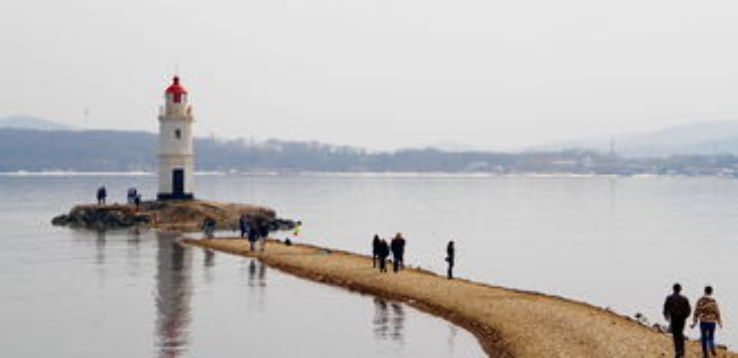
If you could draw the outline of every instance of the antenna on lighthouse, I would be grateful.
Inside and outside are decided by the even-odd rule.
[[[85,129],[87,129],[88,125],[88,121],[90,112],[88,107],[85,107],[83,113],[84,117],[84,121],[83,124]]]

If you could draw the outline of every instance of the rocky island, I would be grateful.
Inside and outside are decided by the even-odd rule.
[[[74,206],[68,213],[57,216],[52,219],[52,225],[99,230],[128,228],[136,226],[186,232],[200,231],[200,227],[204,220],[211,219],[215,221],[217,229],[224,230],[238,230],[238,219],[243,215],[247,216],[250,221],[266,221],[271,231],[292,229],[297,224],[293,220],[277,218],[275,211],[264,207],[243,204],[200,200],[173,200],[169,201],[143,201],[138,208],[132,204],[113,204],[109,205],[83,204]]]

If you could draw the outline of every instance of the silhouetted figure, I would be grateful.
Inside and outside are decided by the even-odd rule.
[[[248,234],[250,228],[249,225],[248,217],[244,214],[240,216],[239,221],[240,237],[243,238]]]
[[[248,239],[250,246],[250,250],[253,251],[255,250],[255,246],[256,240],[257,242],[259,238],[259,234],[260,230],[258,229],[259,223],[259,221],[255,221],[248,231]]]
[[[706,286],[704,290],[704,296],[699,299],[696,304],[691,327],[693,329],[699,320],[700,326],[702,351],[705,358],[709,356],[708,349],[715,357],[717,354],[714,339],[716,324],[722,329],[722,321],[718,305],[716,301],[712,296],[713,290],[712,286]]]
[[[678,282],[673,285],[673,293],[666,298],[664,305],[663,312],[665,319],[670,322],[670,329],[673,339],[675,351],[675,357],[679,358],[684,356],[685,352],[684,347],[684,342],[685,338],[683,332],[687,318],[688,318],[691,312],[691,308],[688,299],[680,294],[682,287]]]
[[[133,204],[135,200],[135,199],[138,195],[137,189],[135,188],[129,188],[127,191],[127,203],[129,204]]]
[[[259,225],[260,231],[259,235],[261,243],[260,247],[260,251],[264,251],[266,244],[266,240],[268,239],[269,233],[269,223],[266,221],[262,221],[260,227]]]
[[[381,245],[381,241],[378,235],[375,234],[373,238],[372,245],[372,254],[373,268],[376,268],[379,256],[379,246]]]
[[[136,208],[136,211],[138,211],[140,210],[141,200],[141,195],[139,194],[137,194],[134,199],[134,203]]]
[[[205,238],[210,239],[214,238],[214,233],[216,228],[217,222],[212,218],[207,217],[209,218],[204,219],[203,224],[202,222],[201,228],[205,237]]]
[[[455,250],[454,241],[450,241],[448,242],[446,252],[447,250],[447,255],[445,259],[448,264],[447,273],[447,278],[452,280],[453,276],[453,269],[455,261]]]
[[[402,236],[401,233],[397,233],[395,237],[391,240],[390,247],[392,253],[393,259],[393,270],[396,274],[400,268],[404,269],[404,260],[405,240]]]
[[[97,191],[97,196],[96,194],[98,205],[104,205],[106,201],[107,194],[105,186],[100,186]]]
[[[389,255],[390,252],[389,247],[385,239],[380,239],[378,250],[379,268],[380,272],[385,273],[387,272],[386,264],[386,260]]]

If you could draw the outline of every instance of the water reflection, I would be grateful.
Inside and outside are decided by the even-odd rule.
[[[452,357],[455,350],[455,344],[456,338],[458,334],[458,329],[455,325],[451,324],[449,324],[449,333],[447,341],[448,352],[448,356]]]
[[[141,243],[141,233],[142,235],[141,229],[137,226],[134,227],[128,230],[127,234],[128,238],[128,242],[137,246]]]
[[[138,275],[140,271],[142,242],[142,236],[141,231],[137,229],[127,231],[127,261],[128,265],[131,269],[128,274],[134,275]]]
[[[190,322],[190,302],[192,289],[190,280],[191,262],[191,251],[186,249],[176,242],[177,235],[157,233],[158,244],[156,277],[157,295],[156,303],[157,309],[157,332],[159,353],[159,357],[176,357],[183,353],[188,343],[187,327]]]
[[[266,269],[265,265],[262,261],[251,259],[249,263],[248,270],[248,285],[251,287],[266,287],[266,279],[265,277],[266,273]]]
[[[205,248],[203,251],[204,276],[205,283],[209,285],[213,284],[215,277],[214,278],[215,257],[215,251]]]
[[[212,250],[208,249],[204,249],[204,263],[205,267],[213,267],[215,264],[215,259],[214,261],[215,256],[215,252]]]
[[[383,340],[390,339],[401,344],[404,343],[404,334],[405,316],[404,307],[400,304],[396,302],[390,302],[378,297],[374,297],[375,312],[375,316],[373,321],[374,325],[374,333],[376,338]]]
[[[105,254],[106,236],[106,232],[103,230],[97,230],[96,233],[96,239],[95,241],[96,251],[95,262],[102,267],[105,263]]]

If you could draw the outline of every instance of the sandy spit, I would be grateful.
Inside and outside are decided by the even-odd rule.
[[[407,269],[397,274],[391,272],[383,274],[372,268],[371,257],[347,252],[301,244],[289,246],[270,239],[265,251],[250,251],[247,240],[225,239],[200,240],[182,239],[184,243],[244,256],[257,257],[267,265],[303,278],[403,302],[421,310],[448,320],[472,332],[490,357],[673,357],[671,336],[660,333],[635,321],[607,310],[584,303],[538,293],[493,286],[462,279],[451,280],[424,270]],[[698,342],[690,341],[688,345],[687,357],[702,357]],[[718,357],[738,357],[738,354],[721,350]]]

